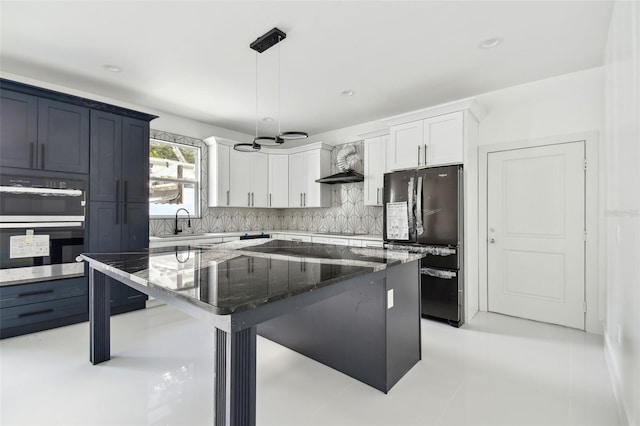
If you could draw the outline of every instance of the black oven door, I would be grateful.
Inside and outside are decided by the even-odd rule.
[[[75,263],[76,257],[84,251],[84,228],[79,226],[75,227],[60,227],[57,222],[47,223],[38,223],[39,227],[21,228],[6,228],[7,224],[2,224],[0,231],[0,269],[18,268],[71,263]]]

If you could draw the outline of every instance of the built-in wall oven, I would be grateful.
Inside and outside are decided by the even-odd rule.
[[[34,177],[13,175],[1,175],[0,180],[0,284],[26,282],[70,277],[82,275],[84,271],[83,264],[74,260],[84,250],[85,212],[86,196],[86,182],[80,179]]]

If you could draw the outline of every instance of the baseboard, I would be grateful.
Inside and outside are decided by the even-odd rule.
[[[605,345],[604,349],[606,362],[608,369],[619,414],[622,426],[630,426],[629,416],[624,402],[622,386],[620,379],[620,373],[612,354],[613,354],[611,342],[608,334],[605,330],[604,337]]]

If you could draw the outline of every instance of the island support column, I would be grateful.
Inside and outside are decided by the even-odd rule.
[[[216,328],[215,333],[215,346],[214,363],[215,367],[214,388],[214,426],[255,426],[256,422],[256,327],[255,326],[236,332],[229,333]]]
[[[95,365],[110,359],[110,285],[105,275],[95,270],[93,267],[89,266],[89,311],[90,333],[90,362]]]

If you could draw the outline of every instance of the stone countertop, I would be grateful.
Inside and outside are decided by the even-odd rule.
[[[226,232],[219,233],[187,234],[160,236],[149,236],[150,241],[182,241],[208,239],[231,237],[238,237],[246,235],[260,235],[262,232],[267,235],[282,234],[338,238],[378,241],[382,241],[382,234],[342,234],[315,232],[308,231],[286,230],[271,230],[267,231]]]
[[[207,244],[158,248],[137,252],[83,254],[79,257],[96,266],[125,279],[184,300],[217,315],[226,315],[250,309],[362,275],[384,270],[390,266],[417,260],[423,256],[402,251],[393,251],[375,248],[363,248],[268,239],[254,239],[215,244]]]

